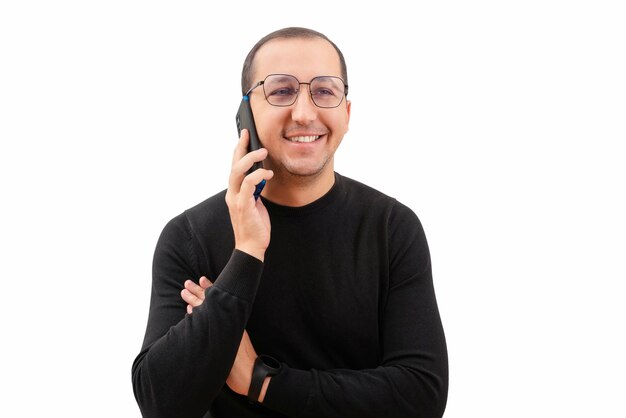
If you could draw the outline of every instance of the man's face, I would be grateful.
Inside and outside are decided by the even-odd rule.
[[[337,108],[319,108],[312,102],[308,85],[300,85],[301,90],[293,106],[279,107],[269,104],[265,98],[262,85],[251,92],[250,99],[258,134],[263,146],[270,152],[264,164],[265,168],[272,169],[277,176],[307,176],[332,175],[334,169],[333,156],[348,129],[350,110],[350,102],[344,99]],[[322,39],[296,39],[275,39],[267,43],[258,51],[254,61],[254,82],[263,80],[270,74],[291,74],[301,82],[308,82],[316,76],[332,76],[341,77],[341,68],[338,54],[331,44]]]

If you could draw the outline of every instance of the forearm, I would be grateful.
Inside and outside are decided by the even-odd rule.
[[[187,315],[155,341],[144,347],[133,366],[133,383],[136,397],[143,414],[149,416],[200,416],[206,412],[228,376],[248,319],[262,267],[260,262],[243,253],[235,252],[214,285],[206,291],[205,302],[194,310],[192,315]],[[162,320],[158,315],[151,312],[150,322]]]
[[[334,416],[368,418],[391,417],[395,418],[410,417],[438,418],[443,415],[447,397],[447,370],[447,359],[441,359],[440,374],[419,367],[399,365],[395,366],[382,366],[376,369],[362,370],[335,370],[331,371],[301,370],[284,367],[280,375],[272,377],[263,404],[267,407],[289,416],[306,417]]]

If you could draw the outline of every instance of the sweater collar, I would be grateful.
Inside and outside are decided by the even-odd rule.
[[[318,199],[306,205],[299,207],[286,206],[277,204],[261,196],[261,198],[268,211],[271,216],[303,216],[320,210],[337,201],[343,193],[344,187],[344,180],[342,176],[335,172],[335,182],[328,192]]]

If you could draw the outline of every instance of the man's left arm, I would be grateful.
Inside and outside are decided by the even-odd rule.
[[[398,418],[406,417],[441,418],[446,407],[448,384],[448,364],[446,342],[434,291],[429,250],[424,231],[417,217],[410,209],[398,203],[392,212],[389,222],[389,264],[390,278],[387,300],[381,311],[381,342],[382,356],[380,366],[365,370],[296,370],[284,364],[280,373],[271,378],[263,405],[289,416],[308,417],[331,416],[371,418],[389,417]]]

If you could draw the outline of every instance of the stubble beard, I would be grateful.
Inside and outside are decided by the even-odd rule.
[[[316,180],[328,169],[329,165],[332,167],[333,156],[325,155],[320,163],[312,167],[301,167],[296,163],[271,160],[271,157],[268,157],[271,163],[274,174],[274,181],[278,180],[278,182],[293,183],[300,185],[310,184]]]

